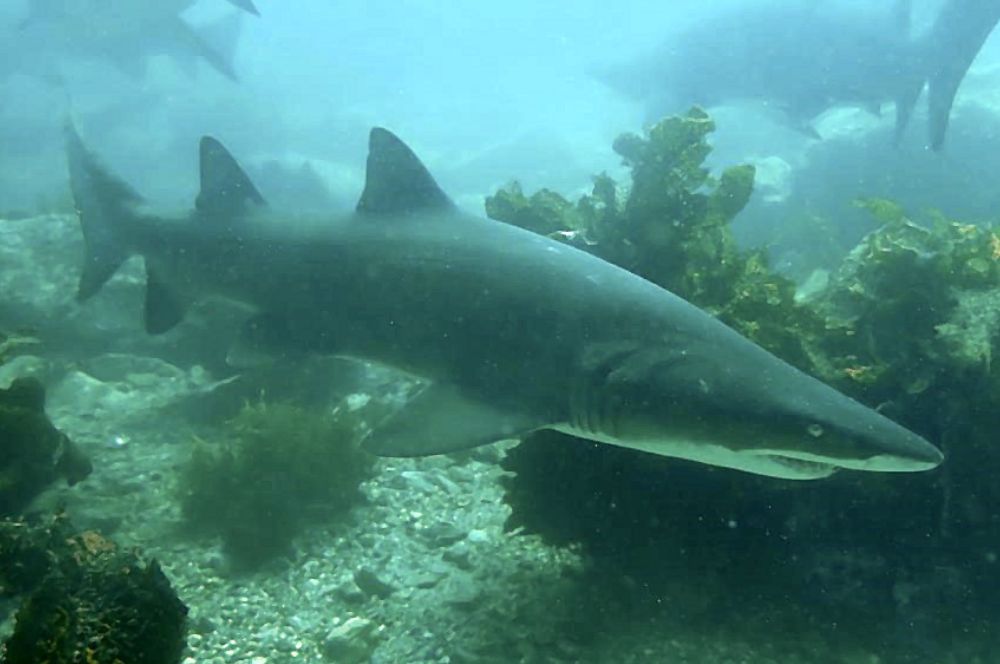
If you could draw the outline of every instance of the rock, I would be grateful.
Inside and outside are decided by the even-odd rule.
[[[444,522],[437,522],[422,530],[421,534],[430,546],[434,548],[444,548],[461,541],[465,539],[466,535],[465,531],[452,523]]]
[[[362,567],[355,572],[353,577],[356,585],[364,594],[370,597],[374,596],[382,599],[386,599],[396,592],[397,587],[383,580],[373,571],[366,567]]]
[[[490,536],[485,530],[481,529],[472,529],[468,534],[468,541],[472,543],[485,543],[490,540]]]
[[[374,622],[361,617],[352,617],[343,623],[332,628],[325,636],[322,647],[324,656],[329,660],[338,664],[361,664],[370,661],[378,642],[378,631]]]
[[[453,564],[460,569],[465,570],[471,570],[473,566],[470,559],[470,550],[467,544],[463,542],[459,542],[447,550],[442,555],[442,559]]]
[[[335,591],[338,597],[347,604],[354,605],[359,605],[363,603],[368,599],[368,595],[360,590],[355,583],[349,582],[337,587]]]
[[[51,362],[38,356],[30,355],[20,355],[10,359],[4,363],[0,364],[0,389],[6,389],[15,379],[25,377],[36,377],[44,383],[51,372]]]
[[[445,600],[450,605],[467,609],[475,607],[482,599],[482,590],[480,585],[468,574],[457,574],[448,580],[443,592]]]
[[[89,358],[80,362],[80,368],[90,376],[104,383],[131,383],[138,387],[153,385],[158,381],[169,380],[183,382],[186,378],[185,372],[177,367],[155,357],[147,357],[121,353],[107,353]]]
[[[49,401],[55,416],[61,411],[92,414],[96,418],[108,412],[126,411],[130,407],[134,407],[126,393],[87,374],[79,371],[71,371],[51,389]]]
[[[445,578],[449,575],[449,569],[439,561],[434,561],[438,564],[414,572],[412,576],[406,579],[407,585],[422,589],[429,589],[435,587]]]
[[[452,495],[457,495],[463,493],[464,491],[461,487],[442,473],[438,473],[430,476],[431,481]]]
[[[405,487],[427,493],[432,493],[436,491],[435,486],[427,479],[427,474],[419,471],[402,471],[399,475],[406,483]]]

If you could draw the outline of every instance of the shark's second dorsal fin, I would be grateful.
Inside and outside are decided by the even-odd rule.
[[[214,138],[205,136],[200,141],[200,191],[196,200],[196,210],[203,215],[225,219],[231,219],[246,212],[248,204],[264,206],[266,202],[246,174],[226,148]]]
[[[370,134],[365,187],[357,206],[358,213],[377,215],[394,214],[404,214],[433,209],[451,209],[453,204],[412,150],[397,137],[386,129],[375,127]]]

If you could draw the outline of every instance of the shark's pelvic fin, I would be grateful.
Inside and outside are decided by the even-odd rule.
[[[92,297],[114,273],[129,255],[129,249],[121,244],[121,228],[139,217],[134,207],[142,202],[142,198],[127,184],[107,171],[86,148],[74,126],[69,122],[66,127],[67,153],[71,187],[85,240],[86,254],[78,288],[77,299],[82,301]]]
[[[250,205],[263,206],[267,203],[249,178],[226,148],[217,140],[211,137],[205,136],[200,141],[200,189],[195,205],[198,212],[205,216],[226,220],[230,220],[245,213]]]
[[[455,388],[449,385],[434,384],[425,389],[373,431],[362,443],[363,448],[377,456],[408,457],[450,453],[524,435],[550,423],[537,421],[525,414],[504,412],[489,404],[465,397]]]
[[[437,184],[433,177],[412,150],[397,137],[386,129],[375,127],[370,134],[365,188],[357,205],[358,213],[377,215],[404,214],[435,209],[450,209],[455,206]]]

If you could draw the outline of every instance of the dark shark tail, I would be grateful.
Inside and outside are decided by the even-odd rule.
[[[141,216],[135,209],[143,200],[131,187],[107,171],[86,148],[73,125],[69,124],[66,129],[67,153],[71,189],[84,238],[86,253],[77,294],[78,300],[83,301],[95,295],[133,251],[123,241],[129,234],[126,229],[137,222]]]

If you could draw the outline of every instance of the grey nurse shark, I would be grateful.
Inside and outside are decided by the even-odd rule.
[[[64,65],[82,61],[108,63],[127,74],[141,78],[151,57],[162,54],[190,72],[198,59],[203,61],[222,75],[233,80],[237,78],[231,62],[240,30],[238,15],[224,17],[206,26],[194,29],[179,14],[193,3],[187,0],[30,0],[26,14],[18,24],[9,28],[0,47],[0,75],[25,74],[58,83],[62,82]],[[257,14],[255,6],[246,0],[232,0],[232,4],[249,13]]]
[[[652,115],[683,110],[693,104],[708,106],[755,101],[775,110],[787,125],[818,138],[813,122],[818,115],[836,106],[859,106],[878,114],[883,103],[894,102],[896,113],[895,139],[900,140],[923,88],[928,87],[929,142],[935,150],[941,147],[956,92],[974,58],[1000,18],[1000,0],[946,0],[929,29],[911,35],[910,0],[876,3],[876,8],[832,2],[817,3],[800,0],[765,0],[732,6],[711,15],[666,40],[661,47],[630,61],[604,68],[596,75],[611,87],[643,103]]]
[[[782,478],[815,480],[841,469],[888,472],[929,470],[943,461],[942,453],[923,438],[783,362],[685,300],[629,272],[573,247],[520,228],[461,212],[440,189],[413,152],[387,129],[372,129],[365,185],[355,212],[336,218],[303,221],[271,210],[234,159],[215,139],[205,137],[200,144],[201,187],[193,211],[183,218],[166,219],[149,212],[137,192],[101,166],[71,130],[67,153],[72,187],[87,249],[78,294],[82,301],[94,295],[129,255],[143,255],[147,272],[145,323],[148,333],[162,333],[181,321],[190,303],[210,295],[239,301],[257,311],[245,328],[242,341],[265,349],[327,353],[381,363],[424,379],[426,387],[369,433],[362,446],[380,456],[416,456],[447,453],[551,428],[594,441]]]

